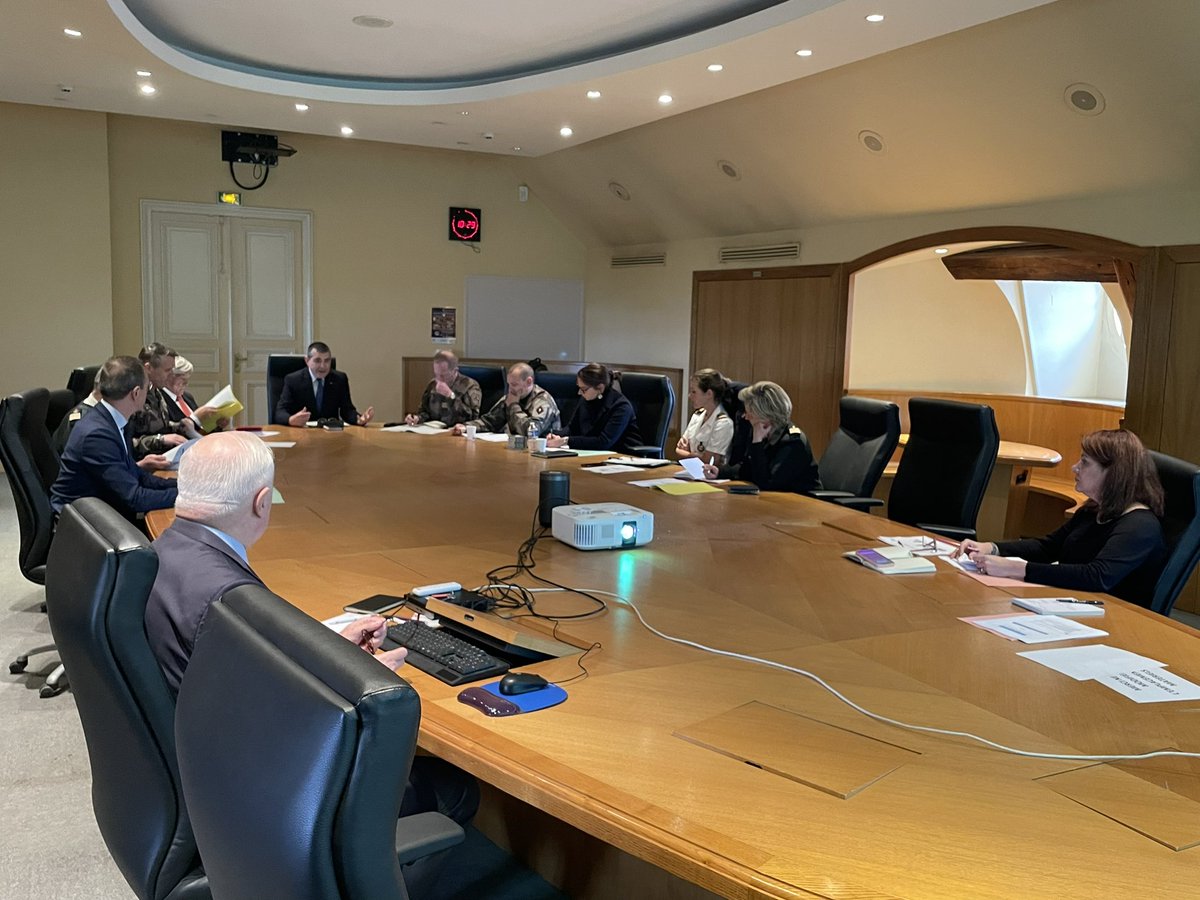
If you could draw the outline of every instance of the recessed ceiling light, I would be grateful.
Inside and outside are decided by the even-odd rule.
[[[563,137],[571,137],[573,134],[573,129],[569,126],[564,126],[560,128],[560,135]]]
[[[522,150],[521,146],[517,145],[512,147],[512,151],[518,152]]]
[[[296,103],[294,106],[295,110],[299,112],[305,112],[309,110],[309,105],[305,103]]]
[[[588,99],[597,99],[601,98],[602,94],[599,90],[589,90],[585,93]]]
[[[76,29],[70,28],[64,28],[63,30],[65,35],[72,38],[82,38],[82,32]]]
[[[352,23],[359,26],[369,28],[388,28],[394,25],[393,20],[381,17],[368,15],[360,15],[352,18]]]
[[[608,184],[609,191],[616,197],[624,201],[630,201],[631,195],[626,187],[615,180]]]
[[[802,57],[809,57],[814,54],[811,49],[804,48],[806,49],[800,49],[796,51],[796,55]]]
[[[461,110],[460,113],[461,116],[469,116],[470,112],[466,110]]]
[[[670,105],[673,101],[673,97],[669,94],[664,93],[658,97],[658,102],[662,105]]]
[[[718,63],[714,63],[707,66],[707,71],[714,73],[723,71],[724,66]]]
[[[354,132],[353,128],[344,124],[340,129],[341,134],[344,136],[351,136]]]
[[[883,14],[870,14],[865,17],[867,22],[874,23],[878,23],[884,21],[885,17]]]
[[[1083,83],[1075,83],[1067,87],[1064,92],[1064,99],[1070,108],[1077,113],[1087,116],[1095,116],[1100,114],[1106,109],[1106,102],[1102,93],[1094,86]]]
[[[135,74],[139,77],[146,78],[151,77],[152,73],[147,70],[137,70]]]
[[[149,96],[154,94],[158,91],[154,86],[148,83],[144,83],[139,86],[139,91],[143,94]]]
[[[859,142],[868,150],[874,153],[884,152],[884,142],[882,137],[878,133],[868,130],[863,130],[858,135]]]
[[[944,255],[949,252],[948,248],[940,247],[934,250],[935,254],[940,255]]]
[[[722,159],[717,161],[718,170],[723,174],[733,180],[741,180],[741,175],[739,170],[735,164],[727,160]]]

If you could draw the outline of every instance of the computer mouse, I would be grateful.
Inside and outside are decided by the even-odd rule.
[[[548,682],[542,676],[531,673],[509,673],[503,677],[499,684],[499,690],[501,694],[510,695],[517,695],[539,690],[547,686]]]

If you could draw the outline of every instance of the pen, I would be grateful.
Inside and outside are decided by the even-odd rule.
[[[1083,605],[1102,606],[1104,605],[1103,601],[1093,600],[1083,600],[1072,598],[1057,598],[1059,602],[1078,604]]]

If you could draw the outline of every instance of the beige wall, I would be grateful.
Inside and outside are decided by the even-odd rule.
[[[6,208],[0,220],[0,319],[5,339],[4,363],[0,370],[0,392],[6,394],[36,386],[64,387],[71,367],[103,360],[112,353],[111,331],[112,311],[106,133],[106,117],[102,114],[0,103],[0,193]]]
[[[937,257],[866,268],[854,276],[851,288],[848,387],[1023,394],[1026,380],[1025,359],[1020,328],[1002,291],[991,281],[956,281]]]
[[[296,156],[281,161],[261,190],[242,193],[245,206],[313,211],[314,336],[330,344],[341,368],[351,375],[355,401],[360,409],[374,403],[378,415],[389,420],[401,416],[401,356],[434,353],[429,334],[431,306],[452,306],[459,309],[459,349],[464,345],[464,277],[477,274],[535,277],[582,278],[585,249],[532,194],[527,203],[517,201],[518,178],[505,158],[304,135],[280,134],[280,140],[298,148]],[[118,116],[109,119],[114,299],[113,335],[119,347],[134,347],[142,341],[139,202],[142,198],[211,203],[218,189],[235,189],[219,154],[220,126]],[[446,216],[450,205],[482,207],[484,235],[479,252],[447,240]]]

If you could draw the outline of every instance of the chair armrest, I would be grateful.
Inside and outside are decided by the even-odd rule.
[[[664,459],[663,450],[660,446],[644,445],[630,447],[629,454],[633,456],[657,459]]]
[[[823,500],[834,501],[841,498],[851,498],[855,495],[847,491],[842,491],[821,489],[821,490],[810,491],[809,495],[815,498]]]
[[[976,538],[976,529],[953,526],[918,523],[914,527],[927,531],[958,541]]]
[[[872,507],[883,506],[884,500],[871,497],[859,497],[845,491],[819,490],[810,492],[811,497],[859,511],[866,512]]]
[[[450,818],[439,813],[427,812],[402,817],[397,820],[395,840],[396,853],[401,866],[406,865],[417,860],[449,849],[461,843],[465,836],[462,828]]]

